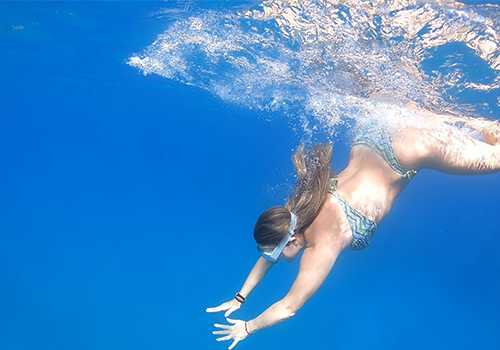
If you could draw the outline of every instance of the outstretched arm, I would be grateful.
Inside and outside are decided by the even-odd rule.
[[[248,321],[247,327],[250,334],[273,326],[293,316],[316,292],[325,280],[332,268],[340,252],[335,251],[329,247],[313,247],[305,249],[301,259],[299,273],[290,290],[284,298],[271,306],[255,319]]]
[[[258,284],[262,281],[265,276],[274,265],[266,260],[264,258],[260,257],[249,274],[244,284],[238,293],[246,298]],[[211,308],[207,308],[206,311],[210,313],[215,312],[226,311],[224,316],[227,317],[233,312],[237,310],[241,307],[241,303],[235,299],[233,299],[216,307]]]
[[[270,270],[275,264],[268,261],[261,257],[260,257],[249,274],[246,280],[239,293],[244,296],[247,297],[252,291],[263,279]]]
[[[288,294],[281,300],[272,305],[256,318],[246,322],[239,320],[227,320],[234,325],[214,325],[223,330],[212,332],[215,334],[226,335],[216,340],[221,341],[234,339],[229,349],[231,349],[240,341],[244,339],[249,335],[261,330],[271,327],[283,321],[292,317],[320,287],[328,275],[336,260],[341,251],[332,247],[316,247],[306,248],[302,256],[298,275]]]

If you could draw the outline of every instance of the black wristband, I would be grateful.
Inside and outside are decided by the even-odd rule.
[[[235,298],[238,302],[243,303],[246,301],[246,298],[239,293],[238,292],[235,296]]]

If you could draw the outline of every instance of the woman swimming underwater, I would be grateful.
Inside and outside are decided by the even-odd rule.
[[[389,212],[396,199],[420,169],[431,169],[450,174],[465,175],[494,173],[500,171],[500,122],[475,118],[463,118],[434,114],[413,108],[406,111],[427,122],[418,123],[419,127],[410,126],[391,128],[369,123],[365,125],[353,140],[348,166],[335,177],[330,168],[332,145],[316,144],[308,151],[301,145],[292,157],[298,176],[294,190],[285,206],[267,209],[257,220],[254,230],[254,237],[261,255],[235,298],[214,308],[207,308],[207,312],[224,311],[229,325],[215,324],[218,329],[212,333],[220,336],[217,341],[233,340],[228,349],[234,348],[238,342],[259,331],[273,326],[293,316],[316,292],[325,280],[339,255],[346,250],[361,250],[368,246],[376,229]],[[303,251],[298,274],[291,288],[285,297],[272,305],[257,317],[246,322],[227,318],[233,312],[239,309],[246,298],[278,260],[291,262]],[[469,131],[478,136],[474,138]]]

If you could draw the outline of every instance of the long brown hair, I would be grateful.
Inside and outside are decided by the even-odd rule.
[[[298,220],[295,231],[299,232],[307,228],[313,221],[320,211],[323,205],[327,194],[329,190],[329,179],[333,176],[330,165],[332,153],[332,144],[317,144],[313,145],[310,150],[306,150],[302,143],[293,155],[292,160],[297,172],[297,181],[290,197],[284,207],[272,207],[263,212],[259,217],[254,228],[254,237],[257,243],[263,245],[277,245],[287,233],[291,222],[290,217],[290,212],[296,213]]]

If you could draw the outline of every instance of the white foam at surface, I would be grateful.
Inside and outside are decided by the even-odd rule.
[[[338,126],[362,118],[386,118],[390,115],[403,119],[409,117],[395,112],[379,113],[388,104],[399,108],[410,101],[437,112],[455,109],[452,92],[465,89],[488,92],[498,90],[500,75],[500,9],[496,6],[469,6],[453,1],[426,3],[416,0],[396,1],[270,0],[248,10],[235,13],[204,11],[196,14],[188,13],[174,22],[144,51],[131,57],[128,63],[147,74],[155,74],[208,90],[222,99],[248,108],[300,117],[301,123],[308,128],[319,125],[334,132]],[[423,66],[436,52],[438,48],[451,43],[461,43],[487,64],[494,81],[467,81],[467,66],[455,63],[459,56],[448,55],[442,66],[446,72],[426,72]]]

